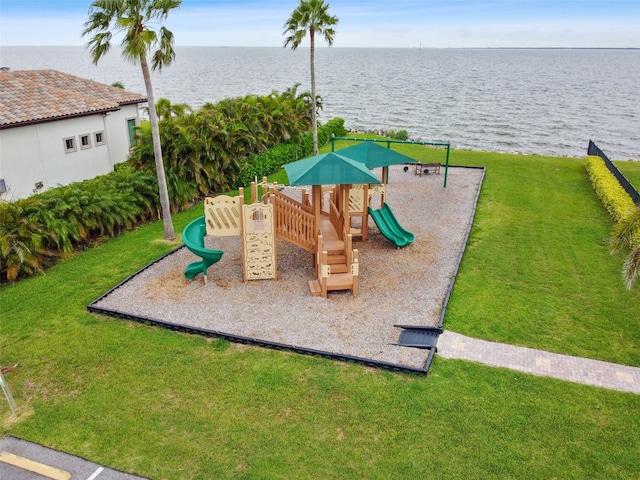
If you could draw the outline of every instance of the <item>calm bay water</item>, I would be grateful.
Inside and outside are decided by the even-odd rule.
[[[384,49],[322,48],[316,50],[316,72],[318,92],[324,99],[323,119],[342,116],[348,129],[407,129],[412,137],[428,141],[448,141],[454,148],[547,155],[584,157],[589,139],[594,140],[611,158],[640,160],[640,50],[507,49]],[[300,82],[299,91],[310,90],[308,49],[292,50],[280,48],[177,47],[176,62],[153,77],[156,98],[165,97],[173,103],[186,103],[194,107],[223,98],[282,91]],[[0,65],[14,70],[51,68],[105,83],[122,82],[127,90],[145,93],[140,67],[125,63],[116,51],[110,52],[96,67],[83,47],[3,47],[0,53]]]

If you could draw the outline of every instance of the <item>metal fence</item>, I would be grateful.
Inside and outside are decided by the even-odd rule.
[[[588,150],[587,154],[591,156],[597,156],[603,159],[604,163],[610,171],[616,178],[620,184],[630,196],[636,205],[640,206],[640,194],[638,191],[602,151],[593,141],[589,140]]]

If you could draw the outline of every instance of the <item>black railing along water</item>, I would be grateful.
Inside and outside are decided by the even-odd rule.
[[[620,184],[630,196],[636,205],[640,206],[640,194],[638,191],[620,171],[599,147],[590,139],[587,154],[591,156],[597,156],[603,159],[604,163],[610,171],[616,178]]]

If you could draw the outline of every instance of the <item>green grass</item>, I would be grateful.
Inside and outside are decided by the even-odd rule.
[[[448,328],[472,336],[575,355],[640,366],[640,319],[638,315],[640,288],[629,291],[624,288],[621,275],[623,255],[612,256],[609,251],[610,219],[596,198],[586,178],[583,160],[505,156],[488,167],[478,210],[445,322]],[[466,164],[487,162],[484,154],[466,152],[461,155],[456,152],[456,157],[463,156]]]
[[[639,192],[640,190],[640,161],[615,161],[614,163],[623,174]]]
[[[151,478],[461,478],[638,478],[637,452],[640,448],[640,397],[437,357],[427,377],[390,373],[344,363],[228,343],[88,314],[85,306],[121,280],[175,246],[162,241],[162,225],[158,221],[65,260],[43,274],[0,289],[0,365],[20,364],[5,377],[22,412],[17,420],[11,419],[6,403],[0,402],[1,431]],[[486,165],[486,176],[475,223],[445,321],[445,327],[469,335],[637,365],[639,289],[625,291],[620,278],[621,256],[609,256],[606,242],[612,224],[588,186],[582,160],[518,156],[453,151],[451,163]],[[202,213],[200,205],[174,217],[176,232]],[[409,154],[428,159],[440,153],[424,147],[404,146]]]

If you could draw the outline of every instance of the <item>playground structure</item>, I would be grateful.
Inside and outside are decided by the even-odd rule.
[[[205,285],[207,281],[207,269],[222,258],[223,251],[204,248],[204,236],[240,236],[242,240],[243,277],[244,281],[277,278],[276,241],[275,243],[273,205],[260,203],[244,204],[244,193],[242,187],[237,197],[222,195],[212,198],[205,198],[204,207],[204,215],[189,223],[181,235],[187,249],[202,259],[188,265],[185,271],[185,278],[192,279],[198,274],[203,273]]]
[[[401,226],[386,200],[386,184],[373,175],[368,169],[383,166],[383,179],[387,178],[387,165],[414,160],[392,151],[398,158],[370,165],[333,153],[325,154],[285,165],[291,187],[300,191],[299,201],[283,193],[284,186],[268,183],[265,176],[260,184],[251,182],[251,203],[245,205],[243,188],[235,198],[224,195],[205,199],[205,215],[191,222],[182,234],[184,243],[190,251],[202,259],[186,267],[185,276],[190,279],[202,272],[206,283],[207,269],[222,257],[223,251],[204,248],[204,236],[240,236],[242,240],[243,281],[277,278],[276,236],[311,253],[316,278],[309,281],[310,295],[326,297],[329,291],[351,290],[354,297],[358,295],[359,263],[359,251],[353,248],[354,237],[366,242],[368,233],[368,219],[369,213],[382,234],[398,248],[410,245],[414,240],[414,235]],[[371,208],[376,196],[380,196],[380,209]],[[307,188],[308,184],[312,187],[310,196]],[[379,148],[389,151],[383,147],[374,146],[374,151]]]
[[[275,205],[276,215],[275,229],[278,236],[312,253],[317,278],[308,283],[312,295],[326,298],[329,291],[342,290],[351,290],[355,297],[358,293],[359,261],[359,251],[353,248],[353,238],[358,237],[363,241],[367,240],[367,226],[368,210],[373,201],[374,195],[378,194],[384,204],[386,186],[382,184],[361,184],[357,185],[341,185],[313,188],[311,197],[306,189],[301,189],[301,201],[297,201],[279,191],[278,185],[268,185],[265,199]],[[360,218],[360,226],[356,226],[354,220]],[[318,206],[319,215],[315,213],[314,205]]]

